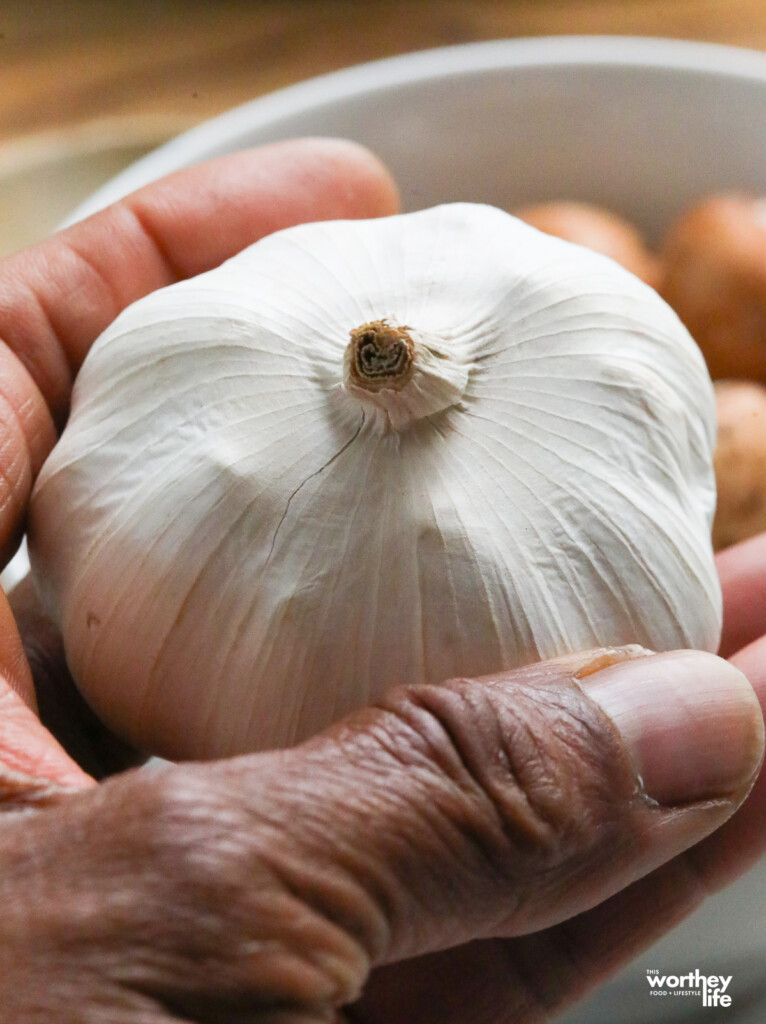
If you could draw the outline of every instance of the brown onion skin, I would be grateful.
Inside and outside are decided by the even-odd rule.
[[[719,195],[703,200],[673,221],[661,250],[662,272],[660,293],[677,313],[699,345],[714,379],[742,378],[766,383],[766,204],[763,200],[739,195]]]
[[[718,441],[714,457],[714,463],[718,493],[718,501],[713,527],[713,543],[716,550],[721,550],[766,530],[766,387],[752,382],[730,380],[716,382],[716,394],[718,417]]]
[[[514,212],[520,219],[546,233],[583,246],[610,257],[653,287],[657,287],[659,280],[658,264],[656,259],[647,246],[638,228],[629,221],[612,211],[596,205],[570,201],[553,201],[522,208]]]

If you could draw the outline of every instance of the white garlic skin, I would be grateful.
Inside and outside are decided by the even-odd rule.
[[[44,601],[62,628],[68,661],[82,693],[108,725],[143,749],[174,758],[219,756],[295,743],[395,685],[480,675],[591,646],[638,643],[656,650],[718,647],[722,605],[709,537],[716,495],[712,466],[716,404],[702,356],[678,319],[654,291],[607,258],[549,236],[492,207],[458,203],[392,218],[302,225],[267,237],[214,271],[154,293],[125,310],[94,345],[75,383],[70,421],[34,488],[30,524],[31,561]],[[430,398],[384,390],[369,402],[342,381],[350,330],[383,319],[413,331],[436,367]]]

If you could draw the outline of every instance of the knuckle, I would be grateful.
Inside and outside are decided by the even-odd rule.
[[[506,870],[510,851],[516,869],[527,859],[535,870],[561,862],[615,820],[615,808],[635,790],[635,779],[614,731],[603,714],[575,684],[558,678],[555,685],[545,685],[545,679],[513,680],[508,677],[482,680],[453,679],[442,685],[394,690],[384,706],[406,725],[399,745],[403,761],[427,763],[438,782],[435,798],[462,833],[494,863]]]

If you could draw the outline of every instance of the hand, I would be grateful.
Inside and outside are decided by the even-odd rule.
[[[760,780],[746,801],[764,750],[762,715],[746,679],[720,659],[695,653],[631,658],[640,652],[591,652],[485,680],[401,690],[296,749],[210,764],[128,772],[96,788],[32,716],[32,680],[6,609],[0,615],[0,671],[11,684],[0,724],[0,791],[6,796],[0,827],[0,1023],[159,1024],[186,1022],[310,1024],[346,1019],[357,1024],[493,1024],[544,1019],[596,983],[695,906],[705,891],[735,877],[766,847],[766,784]],[[122,304],[180,274],[198,272],[272,227],[309,217],[388,212],[395,201],[390,183],[379,167],[350,146],[290,143],[183,173],[0,268],[0,330],[18,356],[4,355],[3,394],[8,416],[1,418],[6,550],[11,548],[31,480],[65,413],[71,375],[95,336]],[[723,561],[729,649],[755,641],[766,618],[766,543],[758,571],[752,549]],[[763,641],[733,656],[766,700]]]
[[[13,1020],[92,1024],[168,1024],[172,1022],[410,1024],[499,1024],[545,1020],[598,983],[751,864],[766,848],[766,773],[746,797],[764,751],[761,713],[746,679],[719,658],[692,652],[641,657],[642,651],[589,652],[485,680],[400,690],[295,750],[206,764],[131,772],[32,815],[6,817],[0,843],[0,1004]],[[720,556],[727,611],[746,599],[766,617],[766,537]],[[766,704],[766,638],[753,641],[728,615],[724,641],[748,644],[731,658],[748,672]]]
[[[586,653],[488,679],[393,691],[377,708],[361,711],[296,749],[206,764],[133,771],[35,812],[8,815],[0,825],[0,1020],[70,1024],[315,1024],[346,1021],[362,1024],[499,1024],[545,1020],[694,907],[705,892],[731,877],[766,843],[765,785],[721,828],[750,788],[763,752],[763,722],[752,689],[739,671],[711,655],[688,652],[651,656],[627,650]]]

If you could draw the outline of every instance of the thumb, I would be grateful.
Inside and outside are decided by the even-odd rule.
[[[376,707],[362,710],[299,747],[208,764],[190,764],[126,773],[23,823],[24,839],[13,851],[3,918],[24,922],[13,931],[18,963],[37,965],[47,982],[34,999],[71,998],[71,974],[107,982],[202,1021],[218,1020],[223,1007],[239,1021],[328,1021],[336,1008],[357,999],[373,967],[483,938],[522,935],[569,918],[607,898],[713,831],[742,803],[762,759],[764,732],[760,708],[745,676],[726,662],[708,654],[685,651],[653,656],[638,647],[590,652],[491,677],[394,690]],[[18,994],[11,976],[0,974],[0,1002]],[[27,909],[39,906],[40,883],[49,896],[42,919]],[[66,951],[55,944],[65,934]]]
[[[264,813],[271,826],[259,854],[278,866],[290,889],[361,944],[365,964],[380,964],[485,937],[518,935],[547,927],[593,906],[703,838],[727,819],[744,799],[763,759],[764,729],[760,707],[746,678],[728,663],[712,655],[687,650],[658,655],[635,647],[600,651],[550,661],[493,677],[394,690],[377,708],[363,710],[295,750],[221,763],[217,770],[236,773],[238,761],[248,764],[259,821]]]

